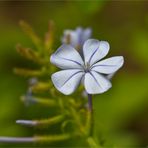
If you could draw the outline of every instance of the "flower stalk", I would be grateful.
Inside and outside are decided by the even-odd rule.
[[[93,112],[93,108],[92,95],[90,94],[88,94],[88,111],[92,113]]]
[[[92,136],[93,136],[93,131],[94,123],[93,112],[93,108],[92,95],[90,94],[88,94],[88,115],[89,117],[88,118],[90,126],[89,135]]]

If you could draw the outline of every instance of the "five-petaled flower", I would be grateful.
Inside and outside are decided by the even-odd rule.
[[[111,83],[104,75],[106,75],[111,74],[115,72],[122,66],[124,62],[124,58],[122,56],[118,56],[112,57],[104,60],[100,60],[103,58],[108,54],[109,50],[109,43],[105,41],[99,41],[95,39],[89,39],[84,43],[83,48],[83,55],[84,55],[83,59],[74,47],[65,44],[58,48],[56,52],[52,54],[50,59],[51,63],[55,64],[55,65],[64,70],[54,73],[51,77],[52,81],[55,87],[61,92],[66,95],[73,93],[80,83],[81,81],[84,85],[85,89],[88,94],[97,94],[102,93],[106,91],[111,88],[112,84]]]

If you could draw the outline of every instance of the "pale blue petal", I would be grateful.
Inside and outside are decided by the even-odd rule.
[[[73,69],[69,69],[71,70],[64,70],[54,73],[51,77],[53,83],[56,88],[62,93],[66,95],[68,95],[72,93],[73,93],[80,83],[82,78],[84,74],[84,72],[79,70]]]
[[[76,68],[81,69],[83,67],[84,63],[80,55],[79,54],[72,46],[68,45],[61,45],[63,46],[59,47],[57,51],[53,54],[52,54],[50,59],[51,63],[55,64],[58,67],[62,69],[69,69],[69,68],[71,69]]]
[[[108,42],[104,41],[99,41],[95,39],[88,39],[84,44],[83,48],[83,52],[85,61],[85,64],[87,64],[91,65],[95,63],[106,56],[108,54],[109,50],[109,46]]]
[[[93,65],[91,70],[93,70],[100,73],[107,74],[111,74],[115,72],[120,68],[122,67],[124,62],[124,58],[121,56],[115,56],[117,57],[112,57],[101,61]]]
[[[92,34],[92,30],[89,28],[88,28],[83,31],[82,41],[83,39],[83,45],[84,43],[84,42],[90,38]]]
[[[75,49],[78,45],[79,40],[77,32],[73,31],[71,31],[70,36],[70,45],[72,45]]]
[[[81,48],[86,40],[90,38],[92,33],[92,30],[90,28],[84,29],[80,27],[78,27],[74,30],[66,30],[65,29],[64,34],[61,40],[63,41],[61,42],[65,44],[69,44],[71,45],[75,48],[79,47]],[[68,42],[68,38],[70,37],[70,39]]]
[[[88,94],[99,94],[104,92],[111,88],[112,85],[111,84],[109,80],[100,74],[93,71],[89,72],[91,73],[87,73],[85,74],[84,83],[85,88]]]
[[[78,37],[78,33],[74,30],[66,30],[65,29],[64,34],[62,38],[62,43],[64,44],[68,44],[74,47],[74,49],[77,45],[78,47],[79,38]]]

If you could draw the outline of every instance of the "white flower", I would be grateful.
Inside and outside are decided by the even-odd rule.
[[[108,54],[109,50],[109,46],[108,42],[104,41],[100,41],[93,39],[89,39],[84,43],[83,47],[84,61],[76,49],[69,45],[63,45],[60,47],[58,49],[55,53],[51,55],[50,61],[58,67],[64,70],[54,73],[51,77],[52,81],[55,87],[61,92],[66,95],[73,93],[80,83],[81,82],[83,82],[85,89],[88,94],[95,94],[102,93],[108,90],[112,86],[110,81],[103,75],[106,74],[111,74],[115,72],[123,65],[124,61],[123,57],[121,56],[112,57],[101,61],[99,61],[103,58]]]
[[[62,43],[64,44],[68,44],[74,47],[75,48],[81,48],[86,40],[90,38],[92,33],[92,30],[89,28],[84,29],[80,27],[78,27],[74,30],[66,30],[65,29],[64,34],[62,38]]]
[[[86,40],[90,39],[92,34],[92,30],[91,28],[87,28],[85,29],[81,27],[78,27],[74,30],[72,30],[68,29],[64,31],[64,34],[61,40],[63,44],[67,44],[73,46],[78,51],[82,58],[84,58],[83,52],[82,48],[83,50],[83,45]],[[113,76],[116,73],[111,73],[113,74],[106,75],[106,78],[110,80],[111,80]]]

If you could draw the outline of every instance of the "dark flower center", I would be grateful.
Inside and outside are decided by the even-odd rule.
[[[90,64],[88,63],[86,63],[84,67],[84,71],[87,73],[88,72],[90,72]]]

